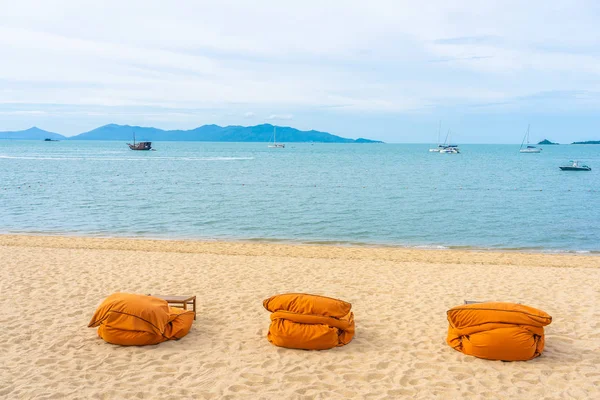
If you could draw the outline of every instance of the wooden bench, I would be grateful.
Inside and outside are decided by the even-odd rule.
[[[194,313],[194,320],[196,320],[196,296],[181,296],[159,295],[151,295],[151,296],[165,300],[170,305],[188,310],[188,305],[192,305],[192,310]]]

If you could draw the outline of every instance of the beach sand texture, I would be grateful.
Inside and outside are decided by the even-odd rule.
[[[273,399],[504,398],[509,399],[600,398],[600,256],[382,248],[317,246],[255,243],[136,240],[0,235],[0,398],[15,399],[47,398],[116,399],[192,398],[205,399]],[[466,299],[520,302],[544,310],[554,318],[546,330],[546,348],[542,356],[529,362],[489,361],[463,355],[445,344],[447,326],[446,311]],[[87,325],[95,309],[106,296],[117,291],[128,292],[197,296],[198,316],[188,336],[180,340],[144,347],[124,347],[107,344]],[[278,348],[266,341],[270,315],[262,306],[263,299],[284,292],[304,292],[339,298],[352,303],[356,322],[356,338],[346,346],[324,351],[307,351]]]

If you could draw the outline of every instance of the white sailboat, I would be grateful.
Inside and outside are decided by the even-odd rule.
[[[429,152],[438,152],[440,151],[442,147],[440,143],[441,124],[441,120],[439,123],[438,135],[437,146],[436,148],[431,148],[430,147]]]
[[[530,125],[528,125],[527,131],[523,139],[520,149],[520,153],[539,153],[543,150],[542,149],[538,147],[529,145],[529,137]],[[525,148],[523,147],[525,142],[527,140],[527,144]]]
[[[450,130],[448,130],[448,133],[446,137],[445,141],[443,145],[439,145],[440,148],[439,153],[442,154],[459,154],[460,150],[457,145],[450,144],[449,138],[450,136]]]
[[[276,142],[276,128],[274,125],[273,142],[273,143],[268,145],[269,148],[285,148],[285,144],[279,143]]]
[[[460,150],[456,147],[444,147],[446,148],[442,148],[439,152],[442,154],[459,154],[460,152]]]

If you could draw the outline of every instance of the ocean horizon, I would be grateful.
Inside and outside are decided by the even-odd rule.
[[[121,141],[66,141],[52,142],[0,140],[0,233],[195,240],[253,241],[360,246],[391,246],[440,249],[448,248],[591,253],[600,253],[600,212],[594,205],[599,204],[600,154],[598,146],[574,145],[544,146],[541,154],[520,154],[518,145],[497,145],[481,144],[461,145],[461,154],[429,153],[429,144],[348,144],[290,143],[283,149],[268,148],[267,143],[155,142],[151,152],[132,151]],[[590,172],[565,172],[558,168],[571,160],[579,160],[593,167]]]

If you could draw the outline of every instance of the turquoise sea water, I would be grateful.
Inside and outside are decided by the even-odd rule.
[[[0,140],[0,233],[62,234],[94,236],[167,238],[172,239],[269,240],[315,243],[369,244],[426,247],[460,247],[546,251],[600,251],[600,146],[562,145],[544,147],[542,154],[519,154],[519,145],[461,145],[462,154],[448,155],[428,152],[429,145],[391,144],[288,144],[285,149],[271,149],[264,143],[155,142],[156,151],[138,152],[129,150],[124,142],[74,141],[47,142]],[[574,159],[583,161],[592,167],[592,172],[562,172],[558,167]]]

